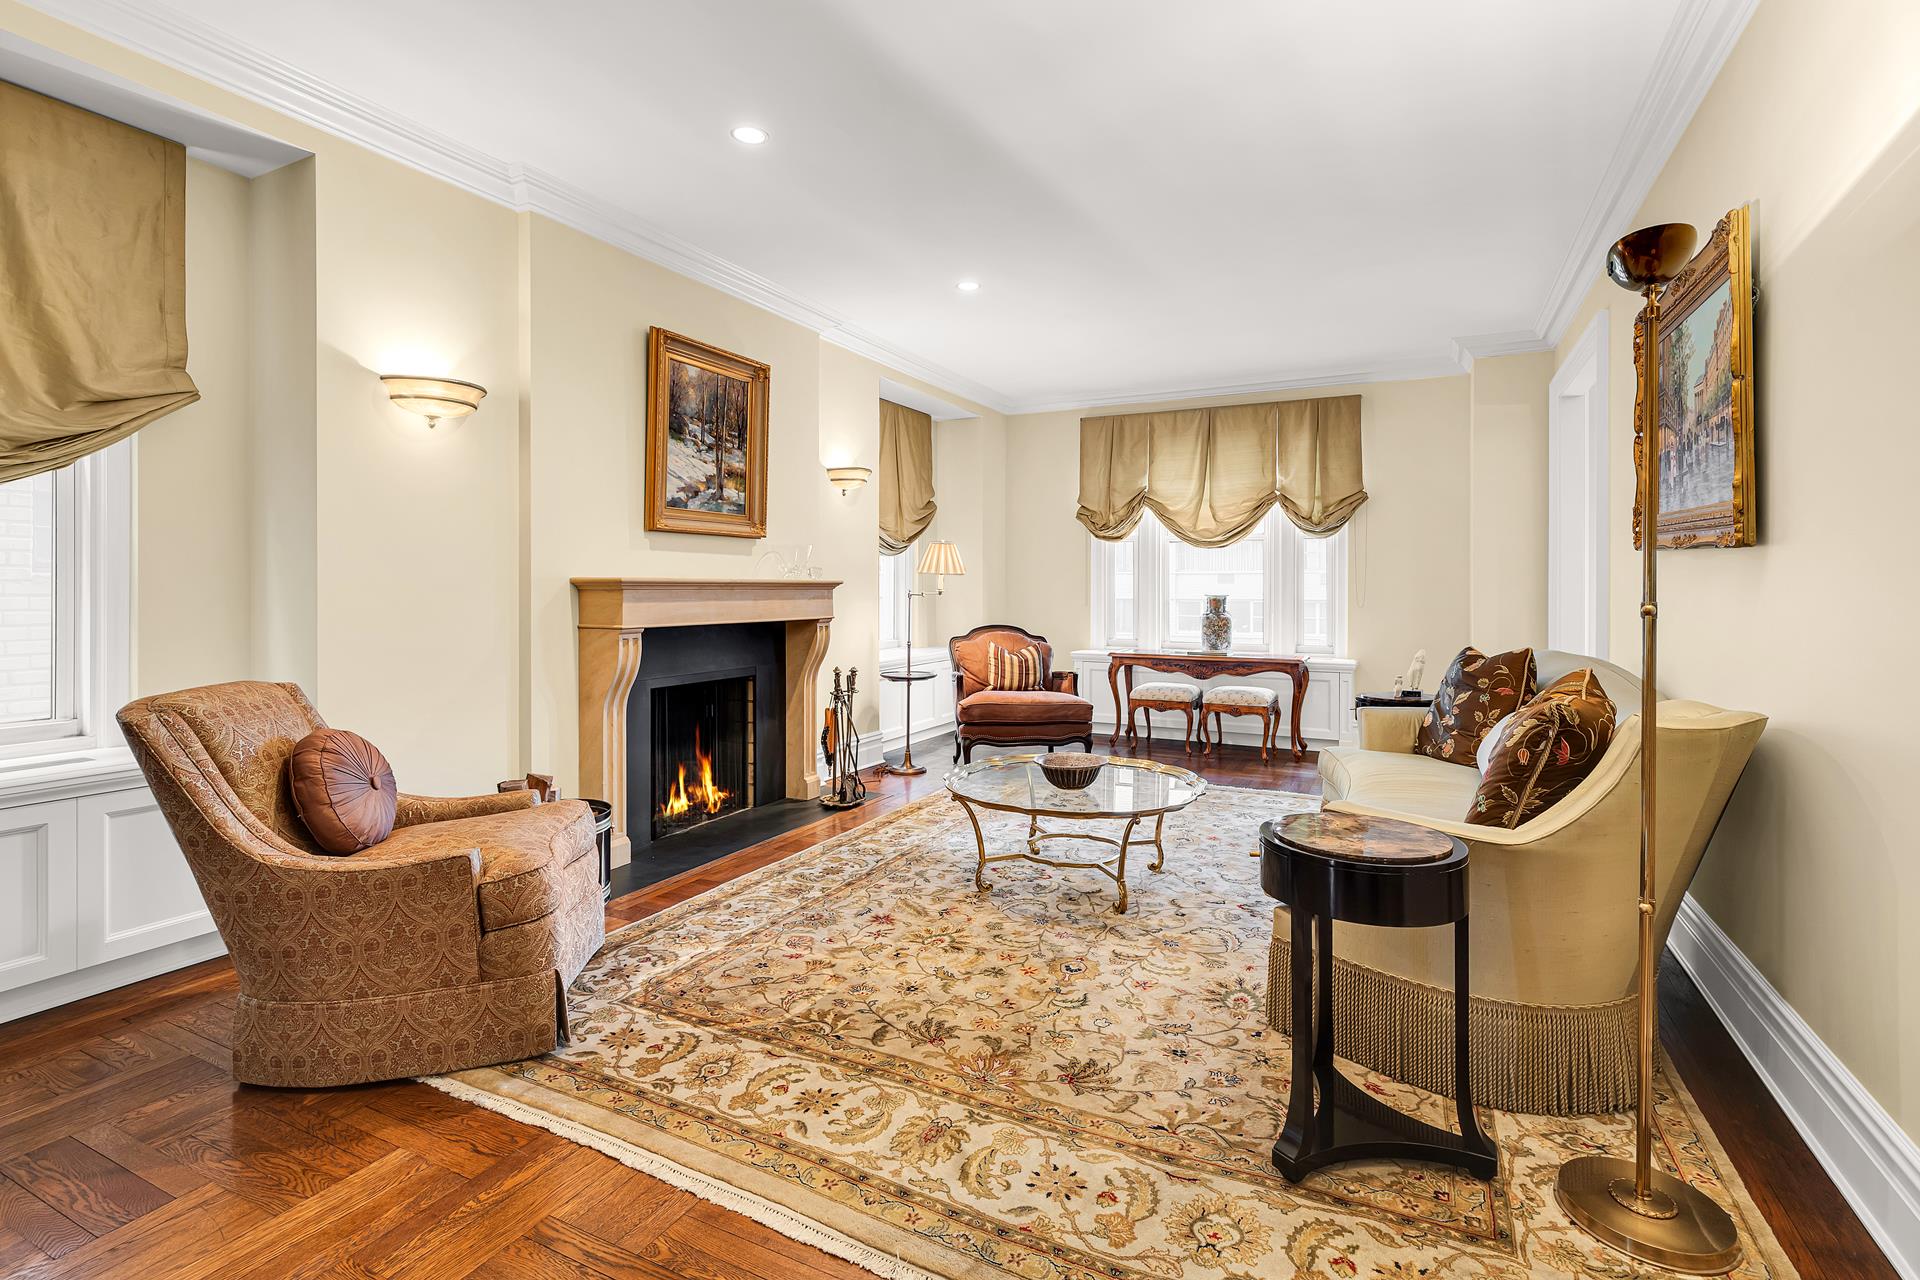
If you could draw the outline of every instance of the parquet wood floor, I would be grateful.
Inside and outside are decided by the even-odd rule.
[[[323,1091],[268,1090],[233,1084],[226,1045],[236,987],[230,966],[218,959],[0,1027],[0,1274],[25,1280],[114,1276],[146,1280],[416,1277],[548,1280],[558,1277],[635,1277],[642,1280],[852,1280],[869,1273],[561,1139],[408,1082]],[[1662,990],[1667,1046],[1803,1276],[1893,1280],[1894,1274],[1679,968],[1669,963]],[[635,920],[939,789],[946,747],[932,742],[918,752],[932,768],[923,778],[874,778],[875,800],[609,904],[609,927]],[[1313,762],[1261,765],[1255,751],[1230,747],[1196,763],[1219,782],[1316,790]],[[1154,754],[1184,762],[1180,747],[1160,745]]]

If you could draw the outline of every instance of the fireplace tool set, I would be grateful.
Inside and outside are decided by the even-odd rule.
[[[840,667],[833,670],[832,690],[820,737],[820,745],[825,768],[821,781],[820,803],[829,808],[845,808],[857,806],[867,798],[867,790],[859,775],[859,735],[854,725],[852,705],[857,683],[857,668],[849,669],[843,682]]]

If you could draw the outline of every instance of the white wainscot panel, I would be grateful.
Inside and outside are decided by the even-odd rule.
[[[214,931],[215,926],[190,870],[151,793],[145,787],[82,797],[78,801],[78,940],[80,965],[99,964]]]
[[[75,923],[75,815],[72,803],[55,802],[0,809],[0,990],[10,990],[70,972],[79,965]]]

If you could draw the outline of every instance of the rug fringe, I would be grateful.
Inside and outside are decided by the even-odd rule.
[[[783,1235],[853,1263],[887,1280],[946,1280],[940,1277],[768,1200],[583,1125],[447,1077],[421,1077],[417,1080],[456,1098],[553,1133],[572,1142],[595,1149],[629,1167],[748,1218]]]

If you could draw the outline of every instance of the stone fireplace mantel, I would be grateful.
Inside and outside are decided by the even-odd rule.
[[[643,634],[649,628],[738,623],[785,623],[786,796],[797,799],[817,797],[819,760],[813,744],[821,719],[818,701],[818,675],[827,647],[836,581],[804,579],[740,580],[573,578],[578,607],[579,778],[577,795],[607,799],[613,805],[615,863],[626,861],[631,851],[627,830],[628,699],[639,672]]]

